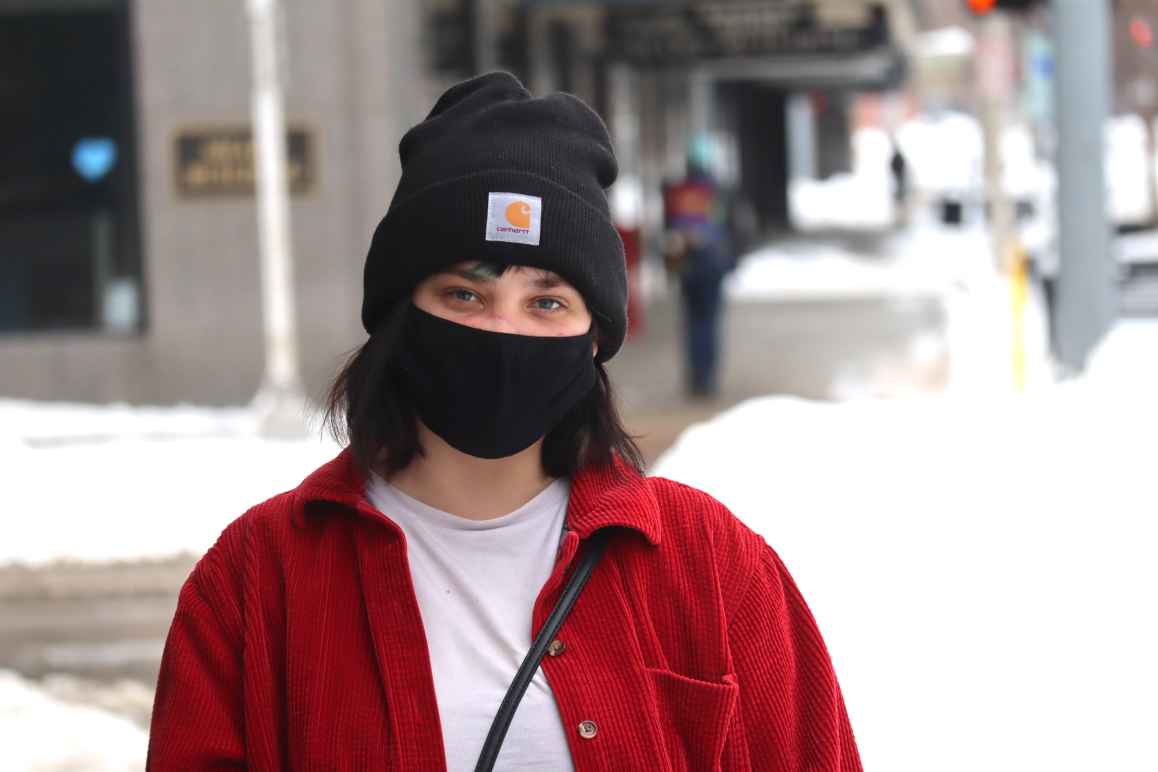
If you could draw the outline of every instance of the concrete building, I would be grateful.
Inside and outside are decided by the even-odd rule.
[[[0,396],[60,400],[233,404],[248,402],[260,382],[263,364],[259,263],[249,137],[251,64],[246,3],[228,0],[0,0],[0,91],[8,118],[0,123],[0,146]],[[292,215],[301,357],[308,391],[317,397],[345,351],[360,342],[361,266],[370,236],[398,180],[397,141],[428,101],[417,3],[347,0],[339,4],[284,0],[286,115],[291,129]]]

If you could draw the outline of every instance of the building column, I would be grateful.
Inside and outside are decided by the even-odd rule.
[[[820,92],[819,105],[815,105],[817,125],[817,153],[816,166],[819,179],[825,179],[835,174],[851,172],[851,138],[849,114],[849,100],[845,93],[837,91]]]

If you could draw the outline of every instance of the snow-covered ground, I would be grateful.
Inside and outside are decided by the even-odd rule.
[[[251,506],[276,493],[296,486],[308,473],[337,453],[337,445],[317,437],[294,441],[267,439],[256,434],[254,416],[248,410],[179,408],[174,410],[48,404],[0,400],[0,465],[16,484],[8,487],[4,515],[0,520],[0,562],[39,564],[59,559],[110,560],[163,557],[183,552],[203,553],[227,524]]]
[[[0,767],[15,772],[133,772],[144,768],[147,743],[146,733],[130,721],[107,711],[66,701],[12,672],[0,670]]]
[[[849,254],[846,248],[834,242],[810,241],[769,245],[745,256],[736,271],[726,279],[725,290],[729,299],[739,302],[804,299],[843,299],[940,293],[943,289],[941,276],[931,271],[911,270],[922,266],[902,266],[893,261],[873,263]]]
[[[1124,323],[1106,340],[1083,380],[1015,395],[953,395],[941,398],[825,404],[775,397],[753,400],[687,432],[652,470],[714,493],[779,551],[803,590],[830,646],[867,768],[900,772],[967,770],[1148,771],[1158,769],[1158,749],[1151,740],[1158,716],[1158,618],[1153,609],[1158,581],[1158,507],[1154,495],[1154,441],[1158,434],[1158,323]]]
[[[930,213],[921,212],[911,226],[889,235],[882,235],[872,244],[873,254],[854,253],[842,238],[834,236],[813,236],[775,241],[744,256],[735,272],[727,277],[725,289],[730,300],[740,302],[803,299],[846,299],[872,297],[904,297],[918,295],[942,295],[978,277],[990,279],[993,275],[988,237],[982,223],[973,221],[959,228],[948,229],[934,222]]]

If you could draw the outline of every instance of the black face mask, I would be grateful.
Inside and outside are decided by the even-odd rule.
[[[495,459],[511,456],[531,446],[559,423],[569,410],[590,392],[596,381],[592,333],[570,337],[539,337],[486,331],[449,321],[411,306],[400,354],[401,371],[423,423],[451,446],[464,453],[480,458]]]

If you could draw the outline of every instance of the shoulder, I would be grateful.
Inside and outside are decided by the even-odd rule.
[[[754,575],[767,569],[772,550],[762,537],[747,526],[722,503],[708,493],[683,483],[660,477],[648,477],[647,482],[659,506],[663,531],[663,547],[680,556],[680,560],[708,561],[715,566],[721,591],[730,607],[732,601],[738,602],[745,595]]]
[[[263,552],[283,541],[290,526],[291,514],[294,504],[294,491],[288,491],[274,496],[250,508],[224,528],[215,541],[194,566],[189,581],[201,595],[207,597],[229,597],[241,591],[252,564]]]
[[[710,494],[702,490],[680,482],[661,477],[646,477],[647,483],[659,506],[666,536],[670,531],[679,534],[689,531],[727,540],[737,540],[750,546],[763,542],[762,538],[749,528],[722,503]]]

